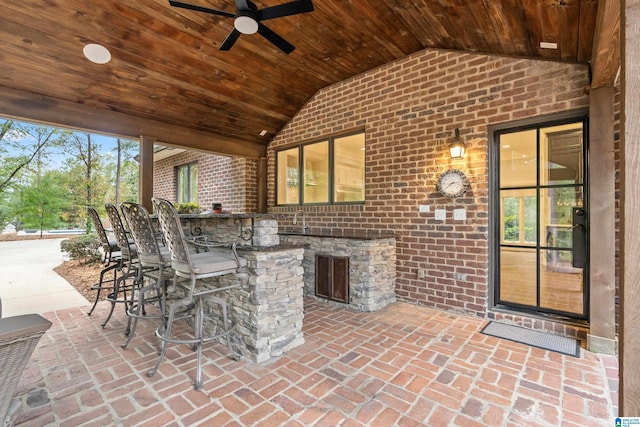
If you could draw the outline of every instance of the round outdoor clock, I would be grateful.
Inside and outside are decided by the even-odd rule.
[[[463,171],[455,169],[450,169],[441,174],[438,180],[436,188],[444,197],[455,198],[462,196],[469,188],[470,184],[468,179]]]

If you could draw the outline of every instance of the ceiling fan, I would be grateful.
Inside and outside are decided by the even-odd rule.
[[[235,13],[219,10],[172,0],[168,0],[171,6],[209,13],[221,16],[234,18],[234,28],[219,48],[222,51],[229,51],[241,34],[253,34],[257,32],[281,50],[288,54],[296,48],[280,36],[261,23],[261,21],[304,13],[314,11],[312,0],[298,0],[258,10],[255,4],[248,0],[235,0],[236,9]]]

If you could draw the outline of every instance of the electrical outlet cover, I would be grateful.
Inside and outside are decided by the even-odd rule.
[[[444,209],[436,209],[435,212],[435,219],[441,221],[445,221],[446,219],[446,210]]]
[[[454,209],[454,213],[453,218],[455,220],[462,221],[466,220],[466,209]]]

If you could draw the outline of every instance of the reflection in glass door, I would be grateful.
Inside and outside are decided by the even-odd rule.
[[[496,139],[498,160],[496,206],[496,238],[500,242],[496,246],[496,301],[499,305],[578,318],[586,318],[587,287],[585,278],[587,238],[585,198],[584,123],[580,121],[566,124],[497,132]]]

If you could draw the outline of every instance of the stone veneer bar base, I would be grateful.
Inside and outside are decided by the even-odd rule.
[[[302,265],[304,269],[304,288],[305,296],[315,297],[315,257],[317,253],[335,256],[349,257],[349,307],[361,311],[377,311],[396,301],[395,289],[396,279],[396,253],[395,238],[388,238],[326,237],[303,235],[280,234],[280,240],[294,244],[305,244],[304,257]]]
[[[247,270],[249,274],[248,289],[237,292],[234,317],[238,323],[238,329],[246,345],[245,357],[259,363],[281,355],[285,352],[304,343],[302,328],[303,318],[303,271],[302,262],[304,249],[300,248],[275,248],[242,251],[242,255],[247,261]]]
[[[185,234],[209,236],[212,241],[238,241],[238,254],[247,260],[246,270],[249,276],[247,288],[227,291],[227,298],[230,304],[231,316],[237,324],[237,330],[245,345],[244,357],[256,363],[265,362],[286,352],[304,343],[302,328],[304,314],[303,299],[303,269],[302,265],[304,250],[302,246],[280,244],[278,233],[278,223],[270,215],[258,214],[225,214],[221,215],[181,215]],[[223,285],[239,279],[232,274],[209,280]]]

